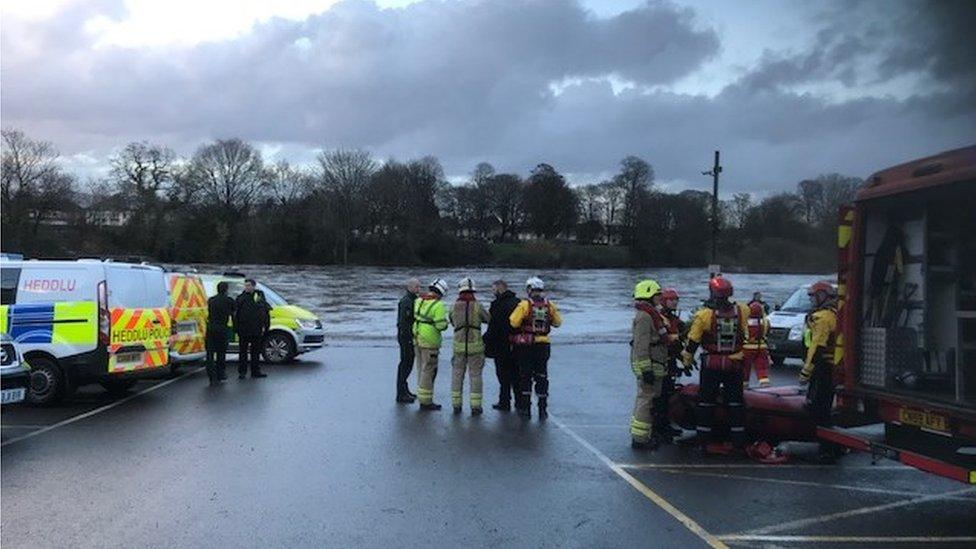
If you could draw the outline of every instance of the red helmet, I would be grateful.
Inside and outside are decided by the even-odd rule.
[[[671,287],[663,289],[661,293],[661,297],[663,301],[674,300],[678,300],[680,297],[676,289]]]
[[[815,295],[823,291],[825,297],[837,297],[837,290],[831,282],[822,280],[815,283],[809,287],[807,294],[810,295]]]
[[[809,287],[807,294],[814,297],[814,302],[818,307],[829,301],[837,298],[838,294],[836,289],[832,283],[828,281],[818,281]]]
[[[733,296],[733,287],[731,281],[718,274],[709,281],[709,289],[711,297],[716,298],[727,298]]]

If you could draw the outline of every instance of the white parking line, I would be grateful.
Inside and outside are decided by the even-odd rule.
[[[100,407],[56,423],[11,439],[3,442],[0,447],[4,447],[9,445],[50,431],[79,421],[116,407],[140,396],[156,390],[184,378],[195,374],[204,369],[201,367],[189,371],[177,377],[159,383],[129,396]]]
[[[666,473],[721,478],[754,482],[754,481],[772,483],[801,486],[826,488],[882,494],[886,495],[916,497],[928,495],[924,493],[849,485],[824,483],[754,476],[704,472],[698,471],[681,470],[677,468],[671,469],[662,468],[658,470]],[[949,499],[976,502],[976,499],[959,496],[961,497],[945,497]]]
[[[851,466],[839,465],[805,464],[778,464],[774,465],[755,463],[700,463],[696,464],[680,463],[647,463],[641,464],[619,463],[620,466],[629,469],[753,469],[771,470],[782,469],[835,469],[852,470],[857,469],[887,471],[895,470],[900,471],[917,471],[917,469],[908,466],[898,465],[855,465]]]
[[[708,532],[695,521],[675,507],[669,502],[648,487],[630,474],[570,428],[550,414],[549,420],[568,434],[582,446],[593,454],[610,469],[643,495],[680,522],[689,530],[700,538],[712,548],[727,548],[726,544]]]
[[[740,542],[799,543],[967,543],[976,542],[976,537],[972,536],[939,537],[919,536],[793,536],[786,535],[778,536],[754,535],[725,535],[719,537],[722,541],[735,542]]]
[[[802,519],[773,525],[744,532],[737,535],[753,535],[770,534],[787,531],[835,520],[909,506],[924,502],[944,500],[958,495],[976,493],[976,487],[970,487],[965,489],[918,497],[880,505],[866,507]]]
[[[48,425],[40,424],[4,424],[0,426],[0,427],[4,428],[23,429],[38,429],[46,427]]]

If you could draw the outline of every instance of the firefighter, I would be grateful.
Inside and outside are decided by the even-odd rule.
[[[660,396],[655,399],[653,408],[654,426],[654,432],[660,442],[670,443],[681,431],[673,427],[669,418],[669,402],[675,387],[675,379],[679,372],[678,362],[687,332],[685,324],[681,319],[678,313],[678,305],[680,297],[676,289],[672,288],[667,288],[661,291],[661,311],[667,322],[668,336],[668,356],[666,372],[662,384]]]
[[[516,330],[512,337],[514,353],[519,372],[520,393],[516,402],[516,407],[520,416],[531,417],[531,397],[534,386],[538,401],[539,419],[546,419],[548,415],[547,411],[549,382],[547,372],[551,341],[549,335],[551,328],[561,326],[562,318],[555,304],[544,297],[545,284],[539,277],[532,277],[526,281],[527,299],[521,300],[509,318],[510,326]]]
[[[659,443],[652,420],[652,404],[660,395],[666,372],[666,364],[668,357],[668,323],[661,310],[661,288],[655,280],[643,280],[636,285],[634,291],[635,315],[632,325],[631,358],[631,368],[636,377],[637,391],[630,426],[632,440],[631,447],[635,449],[656,449]]]
[[[813,310],[806,316],[803,337],[806,353],[804,364],[799,376],[799,384],[804,385],[809,384],[807,395],[807,408],[817,425],[830,427],[831,423],[831,413],[834,397],[833,371],[835,364],[835,351],[838,328],[837,301],[838,295],[834,285],[827,281],[819,281],[808,288],[808,294]],[[830,462],[837,458],[839,447],[831,443],[821,442],[819,459],[824,462]]]
[[[483,387],[482,372],[485,360],[484,347],[481,331],[481,324],[490,322],[490,315],[475,297],[475,286],[472,278],[462,278],[459,283],[459,295],[449,315],[450,322],[454,329],[454,335],[452,365],[452,404],[455,415],[462,412],[462,398],[464,375],[467,370],[470,381],[470,407],[473,416],[482,415],[482,407]]]
[[[757,292],[747,306],[749,311],[747,337],[744,345],[743,368],[743,386],[748,388],[752,369],[755,368],[757,379],[760,387],[766,387],[770,385],[768,374],[770,359],[766,341],[769,329],[769,321],[767,317],[765,304],[761,300],[761,295]]]
[[[448,288],[447,284],[443,279],[437,278],[429,285],[429,292],[414,301],[414,317],[413,332],[418,359],[418,384],[417,397],[421,410],[428,411],[441,410],[441,405],[433,403],[434,386],[438,365],[439,352],[442,341],[442,332],[448,328],[448,320],[442,299]]]
[[[722,452],[728,450],[728,443],[724,442],[717,446],[713,446],[714,411],[717,405],[719,390],[723,395],[729,421],[729,427],[733,445],[741,449],[745,441],[742,372],[743,345],[748,326],[748,309],[732,300],[733,288],[731,281],[718,274],[709,281],[710,297],[702,308],[695,313],[688,335],[688,340],[680,356],[687,372],[694,366],[694,355],[700,344],[704,352],[701,369],[698,406],[696,411],[697,427],[695,436],[682,442],[692,442],[710,450]]]

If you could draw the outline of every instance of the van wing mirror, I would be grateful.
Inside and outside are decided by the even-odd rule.
[[[781,310],[781,303],[776,303],[774,306],[774,310],[777,311]]]

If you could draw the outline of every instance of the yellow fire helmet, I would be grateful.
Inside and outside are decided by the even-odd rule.
[[[650,299],[655,295],[661,292],[661,287],[656,281],[649,279],[638,282],[634,289],[634,299]]]

